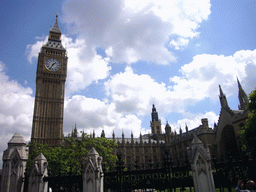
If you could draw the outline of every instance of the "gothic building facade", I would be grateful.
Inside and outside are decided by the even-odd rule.
[[[191,143],[195,135],[206,145],[209,147],[212,153],[216,152],[215,142],[216,129],[209,127],[208,123],[208,119],[202,119],[202,124],[199,126],[189,131],[187,126],[185,127],[186,131],[183,133],[181,127],[179,134],[175,131],[173,132],[171,127],[167,121],[165,128],[165,133],[162,133],[161,126],[161,122],[158,118],[158,114],[154,105],[153,106],[152,111],[151,130],[151,134],[142,135],[138,138],[134,138],[132,132],[130,138],[125,138],[123,133],[121,138],[116,138],[114,132],[111,139],[115,141],[118,145],[116,151],[120,151],[126,164],[131,166],[135,164],[135,163],[141,166],[148,166],[151,164],[162,166],[166,150],[168,150],[171,157],[173,161],[181,161],[185,160],[187,153],[187,148],[191,146]],[[104,134],[101,135],[103,138]]]
[[[219,96],[221,107],[218,123],[214,123],[214,128],[208,126],[208,119],[204,118],[201,121],[201,125],[195,128],[189,130],[186,124],[184,133],[180,127],[179,134],[171,128],[167,121],[165,128],[165,132],[163,134],[161,127],[161,121],[158,117],[158,114],[155,106],[153,105],[152,109],[150,127],[151,125],[151,134],[142,135],[138,138],[134,138],[132,132],[130,137],[126,138],[123,133],[121,138],[116,138],[114,132],[111,139],[115,141],[118,145],[116,151],[121,151],[126,164],[131,165],[135,163],[145,166],[147,166],[151,163],[156,164],[163,164],[163,158],[165,154],[165,150],[168,149],[171,159],[177,162],[183,160],[185,160],[187,152],[187,148],[190,147],[194,136],[197,136],[203,143],[206,146],[210,149],[211,154],[218,158],[227,158],[231,155],[236,156],[240,156],[244,155],[241,149],[242,144],[238,133],[245,124],[248,116],[249,112],[246,108],[246,104],[248,104],[248,98],[238,79],[237,78],[238,88],[238,93],[239,103],[238,110],[230,109],[225,95],[220,85],[219,88],[220,95]],[[100,137],[105,137],[104,130]]]

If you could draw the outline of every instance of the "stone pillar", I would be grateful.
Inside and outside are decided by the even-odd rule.
[[[89,152],[87,156],[84,164],[82,176],[83,176],[83,192],[103,192],[103,180],[102,161],[102,157],[100,157],[98,153],[95,149],[96,148],[92,148],[90,152]]]
[[[23,192],[24,184],[25,183],[21,181],[24,177],[24,174],[26,166],[26,163],[28,159],[28,151],[26,148],[26,143],[23,137],[20,133],[15,133],[14,135],[8,143],[8,148],[4,151],[3,156],[2,178],[1,179],[1,187],[0,191],[3,192]]]
[[[31,171],[29,179],[29,183],[28,192],[47,192],[48,190],[48,182],[44,182],[43,179],[46,176],[48,176],[47,166],[48,166],[47,160],[41,152],[35,159],[34,164]]]
[[[188,156],[190,161],[193,174],[193,179],[195,192],[205,192],[203,191],[211,192],[215,192],[215,188],[214,183],[211,166],[211,158],[209,148],[204,146],[202,142],[199,138],[195,136],[192,142],[191,147],[188,148]]]

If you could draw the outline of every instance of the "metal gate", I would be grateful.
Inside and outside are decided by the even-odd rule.
[[[43,181],[48,181],[48,188],[51,188],[53,192],[83,192],[83,184],[82,175],[77,175],[79,176],[66,176],[48,177],[44,177]]]
[[[114,192],[130,192],[137,189],[140,189],[145,191],[150,189],[153,190],[153,189],[161,191],[161,190],[176,191],[176,188],[180,188],[180,191],[185,190],[185,188],[189,188],[192,192],[193,184],[193,180],[192,176],[191,167],[187,159],[174,162],[171,159],[168,154],[165,156],[163,165],[155,164],[151,163],[151,161],[148,162],[147,165],[143,164],[140,167],[136,161],[134,165],[124,165],[122,158],[122,154],[117,154],[118,158],[117,166],[112,171],[104,173],[104,191],[106,192],[110,190]]]

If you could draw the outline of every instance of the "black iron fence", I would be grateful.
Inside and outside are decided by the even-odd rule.
[[[136,162],[132,165],[125,165],[122,159],[122,153],[117,154],[118,158],[117,166],[109,172],[105,171],[104,176],[104,191],[123,192],[130,192],[137,189],[141,189],[145,191],[150,189],[153,190],[153,189],[161,191],[163,190],[172,191],[176,191],[177,188],[180,188],[180,191],[185,190],[185,188],[189,188],[192,192],[193,184],[193,180],[191,171],[191,167],[187,159],[175,162],[173,162],[169,154],[169,152],[166,148],[164,155],[162,164],[156,163],[153,164],[151,160],[143,164]]]
[[[43,181],[45,182],[46,180],[48,183],[48,188],[51,188],[52,192],[83,192],[83,184],[82,175],[70,175],[68,176],[44,177]]]
[[[193,181],[191,169],[191,166],[187,158],[179,161],[172,161],[168,150],[165,150],[162,164],[153,162],[149,159],[145,164],[140,164],[136,162],[133,164],[125,165],[120,152],[118,155],[118,161],[115,167],[110,169],[110,171],[106,171],[103,164],[104,178],[104,191],[119,192],[130,192],[136,189],[148,190],[169,191],[169,192],[176,191],[177,187],[181,191],[185,190],[193,191]],[[254,159],[244,156],[241,158],[235,158],[231,156],[227,159],[223,159],[217,160],[213,155],[212,159],[214,183],[219,192],[226,191],[232,192],[235,188],[238,180],[243,180],[245,183],[249,180],[256,180],[256,162]],[[83,183],[82,176],[70,175],[54,177],[49,174],[49,176],[44,178],[44,181],[48,181],[48,185],[52,190],[54,192],[82,192],[83,188],[82,183]],[[29,182],[27,172],[23,180],[24,184],[24,191],[27,191]]]
[[[222,158],[218,161],[213,155],[212,159],[213,163],[213,173],[215,185],[215,189],[219,189],[220,192],[224,191],[226,189],[230,192],[237,186],[238,179],[244,181],[244,183],[249,180],[256,180],[256,161],[253,159],[246,156],[241,157],[233,157],[230,155],[228,159],[224,159]]]

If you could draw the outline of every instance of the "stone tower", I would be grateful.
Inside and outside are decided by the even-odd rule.
[[[43,144],[48,144],[52,146],[58,145],[63,135],[63,123],[64,101],[64,97],[65,85],[67,70],[67,59],[66,51],[61,42],[61,32],[58,26],[58,14],[56,14],[56,19],[54,25],[50,30],[48,40],[46,44],[42,46],[41,50],[39,54],[38,59],[36,81],[36,89],[34,111],[32,129],[31,141],[37,142]]]
[[[161,120],[158,119],[158,114],[154,105],[153,103],[152,111],[151,115],[152,119],[150,123],[151,125],[151,132],[152,134],[156,134],[158,135],[162,134],[161,125]]]

